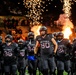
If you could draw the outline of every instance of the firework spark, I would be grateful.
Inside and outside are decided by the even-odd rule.
[[[64,0],[63,3],[64,1],[63,9],[64,13],[67,13],[69,17],[71,14],[71,4],[72,6],[71,0]]]
[[[41,10],[41,6],[43,2],[42,0],[27,0],[25,1],[26,0],[23,1],[25,6],[28,10],[28,15],[26,16],[30,18],[28,19],[31,19],[33,23],[40,20],[41,17],[39,17],[43,14],[40,12],[44,11],[43,8]]]
[[[26,16],[31,20],[34,25],[34,22],[39,22],[40,19],[43,19],[43,17],[41,16],[44,11],[45,8],[50,4],[52,4],[50,2],[52,1],[49,0],[23,0],[23,6],[24,4],[27,9],[28,9],[27,14]],[[50,3],[47,5],[45,5],[46,3],[44,2],[48,1]],[[48,11],[48,9],[45,10]],[[43,6],[44,4],[45,6]]]
[[[71,5],[75,4],[73,3],[76,2],[76,0],[61,0],[61,1],[63,4],[63,10],[66,15],[67,12],[68,16],[71,16],[71,9],[72,9]]]

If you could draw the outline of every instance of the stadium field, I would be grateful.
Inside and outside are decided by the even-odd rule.
[[[39,71],[37,69],[37,74],[35,75],[42,75],[44,75],[40,73],[40,74],[39,73]],[[29,75],[28,71],[27,70],[25,75]],[[67,74],[64,70],[64,75],[68,75]],[[19,73],[17,74],[19,75]],[[57,72],[56,73],[57,75]]]

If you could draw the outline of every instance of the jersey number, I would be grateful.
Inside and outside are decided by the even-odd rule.
[[[34,51],[34,47],[32,47],[28,46],[29,51]]]
[[[4,51],[4,55],[7,56],[11,57],[13,55],[11,51]]]
[[[59,53],[64,53],[64,51],[63,47],[59,47],[58,50]]]
[[[20,52],[20,56],[25,56],[25,52],[21,51],[23,52]]]
[[[48,43],[41,43],[41,47],[42,49],[46,48],[50,48],[50,44]]]

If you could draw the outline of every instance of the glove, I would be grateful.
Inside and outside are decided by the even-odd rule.
[[[37,54],[34,54],[34,56],[37,60]]]
[[[68,57],[69,55],[70,54],[65,54],[65,57]]]
[[[53,56],[56,57],[57,53],[53,52]]]

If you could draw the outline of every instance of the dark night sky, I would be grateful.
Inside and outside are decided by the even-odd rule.
[[[24,5],[23,5],[23,0],[0,0],[0,15],[7,16],[7,15],[18,15],[18,16],[22,16],[27,14],[27,8],[24,7]],[[45,1],[45,4],[43,6],[46,6],[42,15],[45,16],[45,15],[48,16],[47,14],[50,14],[54,16],[54,19],[58,19],[59,14],[63,13],[62,8],[63,8],[63,3],[62,4],[60,0],[50,0],[48,1],[48,0],[44,0]],[[75,14],[76,14],[76,9],[75,8],[76,8],[76,3],[74,2],[74,4],[72,5],[72,9],[71,9],[72,15],[71,18],[72,18],[72,20],[74,20],[75,21],[76,20]],[[16,12],[13,13],[12,11],[14,11],[15,10]],[[46,8],[48,11],[46,11]],[[51,3],[50,5],[49,3]],[[18,12],[16,13],[16,12]],[[47,5],[47,6],[46,5]]]

